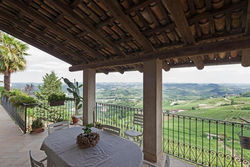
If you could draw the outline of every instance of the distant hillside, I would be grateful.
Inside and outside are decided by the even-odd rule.
[[[200,99],[212,97],[235,96],[233,95],[245,94],[250,91],[250,84],[205,84],[185,83],[181,84],[177,83],[163,83],[163,99],[168,100],[174,100],[178,99],[182,100],[193,99]],[[116,99],[141,99],[143,92],[143,87],[142,83],[97,83],[96,86],[97,95],[97,99],[103,100],[104,99],[111,99],[109,100]],[[23,89],[27,83],[13,83],[12,86],[14,88]],[[38,91],[38,85],[42,83],[31,83],[35,86],[35,90]],[[66,92],[67,85],[63,85],[63,90]]]

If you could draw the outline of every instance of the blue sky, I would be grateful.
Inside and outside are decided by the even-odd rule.
[[[245,68],[238,64],[239,65],[234,65],[212,66],[206,67],[202,70],[198,70],[195,68],[184,68],[172,69],[168,72],[163,71],[163,82],[166,83],[217,83],[250,83],[250,67]],[[70,65],[40,50],[36,48],[29,45],[28,53],[31,55],[27,57],[27,67],[25,71],[19,72],[14,73],[11,78],[11,82],[42,82],[42,77],[47,73],[54,70],[59,77],[66,77],[72,80],[75,79],[81,82],[83,77],[83,72],[69,72],[68,68]],[[126,72],[123,74],[118,73],[101,74],[97,74],[96,81],[99,82],[142,82],[142,73],[136,72]],[[1,75],[0,80],[3,80],[3,75]]]

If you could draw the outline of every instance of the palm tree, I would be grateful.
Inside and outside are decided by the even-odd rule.
[[[11,73],[24,70],[26,66],[26,61],[24,57],[25,56],[29,55],[28,54],[26,51],[28,50],[28,46],[20,41],[11,36],[0,32],[0,73],[3,73],[4,75],[4,87],[6,90],[10,90],[10,81]]]

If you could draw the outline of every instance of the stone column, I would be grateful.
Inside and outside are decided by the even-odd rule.
[[[161,167],[163,162],[162,141],[162,62],[158,59],[153,60],[149,60],[144,62],[143,85],[143,108],[144,114],[143,123],[144,121],[143,128],[144,128],[143,135],[143,147],[144,159],[151,162],[155,163]]]
[[[83,73],[83,109],[83,125],[90,124],[88,123],[93,123],[93,115],[96,108],[95,91],[96,80],[95,82],[96,71],[93,69],[85,69]]]

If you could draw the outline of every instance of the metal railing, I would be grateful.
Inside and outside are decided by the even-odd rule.
[[[19,106],[17,107],[15,106],[8,100],[9,98],[5,96],[1,96],[1,103],[4,108],[8,113],[11,117],[16,123],[25,134],[26,132],[26,107],[24,106]]]
[[[122,106],[111,104],[100,103],[96,103],[96,116],[95,120],[100,123],[118,127],[121,129],[121,136],[124,137],[125,137],[124,133],[126,130],[133,129],[137,131],[142,132],[143,131],[143,127],[134,124],[133,119],[134,121],[134,114],[142,114],[143,112],[143,110],[139,108],[134,108],[130,107]]]
[[[75,108],[74,101],[72,100],[65,100],[65,101],[64,105],[56,106],[50,106],[47,101],[42,102],[38,104],[24,104],[20,106],[16,106],[10,102],[6,96],[1,96],[1,101],[2,105],[8,113],[17,124],[24,133],[31,131],[31,126],[34,120],[38,119],[42,119],[45,127],[47,127],[48,124],[56,122],[63,120],[71,120],[71,116],[75,114]],[[82,110],[78,110],[81,112],[78,114],[82,114]]]
[[[195,117],[173,114],[163,114],[163,151],[168,154],[181,159],[203,166],[216,166],[227,167],[232,166],[237,167],[241,167],[250,165],[250,151],[242,149],[240,146],[239,135],[246,135],[246,133],[250,133],[250,125],[248,124],[234,122],[215,120]],[[134,108],[110,104],[98,103],[96,105],[96,120],[102,124],[106,124],[118,127],[121,129],[121,136],[124,137],[124,131],[130,129],[134,128],[134,129],[142,132],[144,128],[137,125],[133,125],[134,114],[142,114],[143,110],[138,108]]]
[[[75,114],[75,110],[74,101],[72,100],[65,100],[64,105],[56,106],[50,106],[47,101],[45,101],[35,105],[27,105],[26,112],[26,123],[27,131],[30,131],[31,129],[32,122],[36,119],[42,119],[45,127],[47,127],[47,125],[64,120],[72,121],[71,120],[71,116]],[[82,111],[81,113],[78,114],[82,114]]]
[[[209,119],[195,117],[176,114],[165,114],[163,116],[163,151],[168,154],[181,159],[203,166],[216,166],[227,167],[231,166],[236,167],[246,167],[250,165],[250,151],[243,149],[240,145],[239,136],[250,135],[250,124]],[[66,101],[64,105],[52,107],[45,103],[38,105],[26,105],[18,107],[13,106],[6,97],[2,97],[2,105],[23,131],[25,132],[30,130],[33,120],[39,118],[43,119],[45,124],[48,124],[52,122],[56,122],[57,119],[70,120],[72,115],[75,113],[74,108],[74,101]],[[137,131],[143,132],[143,127],[134,124],[134,114],[143,114],[143,109],[116,105],[112,104],[96,103],[95,120],[100,123],[115,126],[121,128],[121,136],[125,137],[124,132],[129,129],[133,129]]]
[[[220,166],[224,167],[231,166],[238,167],[246,166],[250,165],[250,150],[245,150],[240,146],[239,135],[249,135],[250,131],[250,125],[248,124],[233,122],[201,118],[181,115],[171,114],[164,114],[163,119],[163,149],[166,153],[178,158],[186,160],[202,166]]]

